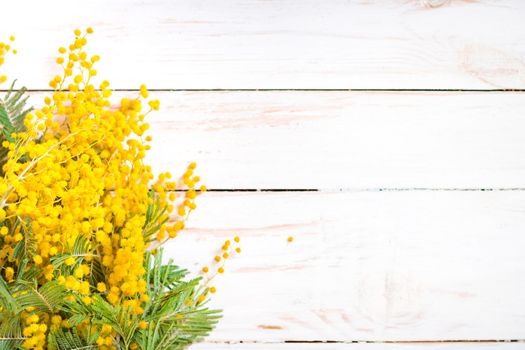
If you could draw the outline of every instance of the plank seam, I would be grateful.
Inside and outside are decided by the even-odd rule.
[[[379,187],[375,188],[327,188],[323,189],[307,188],[225,188],[210,188],[206,190],[209,192],[324,192],[328,193],[337,192],[347,193],[362,192],[500,192],[525,191],[525,187],[510,187],[488,188],[477,188],[445,187],[441,188],[421,187]],[[180,190],[176,190],[173,192],[185,192],[188,190],[181,189]]]
[[[477,344],[482,343],[525,343],[525,339],[449,339],[444,340],[295,340],[273,341],[243,340],[207,341],[203,343],[214,344],[448,344],[459,343],[464,344],[473,343]]]
[[[448,340],[404,340],[394,341],[384,340],[380,341],[362,340],[347,341],[327,340],[312,340],[308,341],[296,340],[287,340],[283,343],[303,344],[301,343],[317,343],[340,344],[338,343],[347,344],[425,344],[448,343],[520,343],[525,342],[525,339],[499,339],[465,340],[455,340],[452,339]]]
[[[525,339],[482,339],[478,340],[474,339],[448,339],[446,340],[376,340],[378,341],[370,340],[350,340],[346,341],[342,340],[295,340],[273,341],[242,340],[224,341],[206,341],[203,343],[222,344],[433,344],[456,343],[525,343]]]

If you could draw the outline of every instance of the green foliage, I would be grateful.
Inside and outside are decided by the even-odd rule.
[[[60,272],[61,275],[70,275],[74,270],[74,269],[82,264],[87,264],[90,268],[90,274],[89,276],[91,285],[95,286],[100,282],[105,282],[105,277],[104,270],[99,258],[100,256],[92,254],[91,243],[86,237],[79,235],[76,238],[71,249],[66,253],[56,255],[51,258],[51,262],[56,270]],[[69,258],[73,258],[75,262],[73,265],[69,266],[65,263]]]
[[[208,335],[220,317],[219,311],[207,309],[206,302],[199,302],[199,296],[207,294],[207,289],[202,286],[200,278],[186,279],[188,272],[176,266],[170,261],[166,264],[162,264],[162,249],[154,256],[147,252],[145,258],[148,301],[142,314],[138,315],[132,312],[132,308],[125,307],[121,304],[113,305],[106,301],[102,294],[92,294],[92,303],[85,303],[81,294],[68,292],[63,285],[56,281],[48,281],[38,288],[35,275],[19,274],[10,284],[0,277],[0,350],[24,349],[20,346],[25,338],[22,333],[23,326],[22,311],[29,307],[35,308],[30,312],[38,315],[45,314],[56,314],[67,320],[70,328],[52,327],[48,334],[48,350],[98,349],[97,341],[102,325],[110,325],[116,334],[114,341],[118,348],[124,350],[130,349],[131,344],[136,343],[139,350],[175,350],[182,349]],[[76,240],[74,252],[82,256],[83,246],[81,240]],[[88,333],[80,333],[76,326],[86,323],[94,327],[87,327]],[[63,266],[63,257],[59,257],[55,262],[59,266]],[[74,295],[74,302],[67,299],[68,295]],[[141,322],[147,326],[140,328]],[[29,280],[20,277],[29,276]]]
[[[51,262],[55,268],[59,269],[59,270],[65,267],[66,260],[72,257],[75,261],[73,267],[78,266],[83,263],[86,258],[90,257],[94,257],[94,255],[90,253],[90,241],[85,237],[81,235],[78,235],[75,240],[71,249],[66,253],[57,255],[51,258]]]
[[[25,131],[24,118],[33,108],[25,106],[29,97],[27,94],[27,90],[24,86],[16,91],[15,92],[14,87],[16,81],[14,81],[4,98],[0,98],[0,144],[5,140],[13,141],[12,136],[13,132],[18,132]],[[8,151],[8,149],[0,146],[0,174],[3,174],[2,166],[5,162]]]
[[[21,344],[24,339],[22,336],[22,323],[20,317],[21,306],[20,305],[12,294],[8,285],[4,279],[0,275],[0,304],[2,307],[0,314],[0,350],[8,350],[17,349]]]
[[[37,288],[35,281],[27,282],[23,282],[19,281],[20,291],[16,300],[19,305],[23,308],[33,307],[38,314],[39,312],[46,313],[55,313],[59,311],[67,294],[66,290],[64,286],[55,281],[50,281],[44,284],[39,288]]]
[[[27,108],[26,104],[29,97],[26,93],[27,89],[23,87],[14,92],[14,86],[16,81],[14,81],[11,86],[6,95],[3,99],[0,99],[0,124],[3,137],[8,140],[12,141],[11,134],[15,132],[25,131],[24,121],[25,115],[33,109],[31,108]]]
[[[143,317],[148,323],[147,329],[139,331],[135,340],[142,350],[155,350],[182,349],[186,346],[208,335],[220,317],[220,312],[216,310],[211,310],[206,307],[206,302],[200,304],[197,299],[201,294],[208,292],[200,287],[200,277],[186,281],[182,279],[187,275],[187,271],[177,268],[170,259],[167,265],[162,265],[162,253],[161,249],[155,257],[147,253],[146,264],[151,267],[147,269],[148,294],[151,298],[146,307]]]
[[[158,196],[154,190],[150,190],[148,194],[149,195],[150,203],[147,210],[146,217],[146,223],[143,228],[143,233],[145,242],[151,242],[155,240],[154,235],[159,231],[160,227],[166,223],[169,219],[167,215],[167,205],[162,205],[160,200]]]
[[[59,350],[84,350],[99,349],[99,347],[96,343],[96,338],[98,335],[98,333],[94,333],[85,338],[80,335],[77,330],[73,328],[73,329],[67,332],[61,329],[56,330],[50,333],[48,337],[48,345],[50,349]]]
[[[52,313],[59,312],[63,305],[66,294],[66,289],[55,281],[51,281],[44,284],[39,288],[36,285],[36,280],[30,281],[17,279],[11,283],[7,283],[0,275],[0,350],[7,349],[11,350],[21,348],[22,342],[27,338],[23,336],[22,329],[23,322],[22,315],[22,311],[30,307],[34,308],[34,313]]]
[[[160,250],[155,257],[148,253],[146,257],[148,289],[147,293],[150,299],[147,303],[143,314],[139,315],[134,314],[131,309],[121,305],[112,305],[99,295],[94,295],[92,303],[88,304],[83,303],[81,297],[74,301],[66,301],[63,309],[66,315],[70,315],[68,322],[71,326],[75,326],[83,322],[87,321],[94,325],[110,325],[117,334],[116,341],[121,349],[128,349],[132,343],[138,344],[138,349],[145,350],[174,350],[181,349],[209,334],[220,316],[219,311],[206,308],[204,303],[199,303],[197,298],[201,295],[200,278],[184,281],[188,271],[180,269],[171,262],[162,265],[162,254]],[[147,327],[143,329],[139,327],[140,321],[147,322]],[[95,343],[87,341],[81,346],[89,346]],[[70,349],[62,347],[57,349]]]
[[[36,253],[36,241],[33,236],[31,225],[29,219],[23,220],[17,217],[14,224],[12,228],[13,232],[20,228],[20,232],[24,235],[24,239],[19,242],[14,248],[13,257],[14,260],[21,260],[25,258],[25,257],[29,258],[33,257]]]

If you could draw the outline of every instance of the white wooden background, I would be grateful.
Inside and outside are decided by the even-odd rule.
[[[8,74],[33,90],[38,104],[50,78],[58,72],[53,63],[57,47],[70,41],[73,28],[93,26],[96,32],[90,43],[91,52],[101,54],[100,75],[111,81],[117,96],[130,95],[145,81],[162,103],[161,111],[151,118],[155,144],[149,161],[159,169],[180,172],[189,161],[197,160],[202,177],[212,191],[202,198],[185,234],[169,245],[176,262],[195,271],[211,258],[223,240],[237,233],[242,239],[243,254],[226,265],[227,273],[219,279],[213,305],[225,309],[223,321],[205,343],[193,347],[202,350],[307,350],[524,349],[525,333],[525,1],[387,0],[382,1],[312,0],[200,0],[36,1],[19,0],[1,3],[0,36],[17,35],[18,56],[7,63]],[[291,234],[296,240],[289,245],[285,239]]]

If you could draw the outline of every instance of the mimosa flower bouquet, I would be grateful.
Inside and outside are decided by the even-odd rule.
[[[159,100],[149,99],[148,89],[143,85],[134,97],[121,99],[120,103],[110,102],[112,92],[108,81],[95,85],[97,55],[88,56],[85,48],[91,29],[84,31],[76,30],[73,44],[59,49],[60,56],[56,60],[62,73],[51,80],[52,93],[44,98],[43,107],[34,110],[26,107],[27,91],[12,86],[0,101],[0,197],[0,349],[72,350],[77,349],[125,350],[129,349],[152,350],[180,349],[209,334],[220,315],[218,311],[207,308],[208,295],[216,290],[207,283],[217,273],[223,273],[222,262],[232,254],[240,252],[238,237],[224,243],[215,268],[203,267],[204,277],[188,278],[187,271],[163,259],[162,244],[183,230],[188,213],[196,207],[195,198],[207,189],[198,185],[200,178],[194,174],[195,164],[191,163],[181,178],[175,181],[168,172],[155,177],[146,157],[151,142],[146,121],[148,114],[159,109]],[[11,37],[9,43],[0,43],[0,66],[13,51]],[[0,83],[5,83],[8,77],[0,74]]]

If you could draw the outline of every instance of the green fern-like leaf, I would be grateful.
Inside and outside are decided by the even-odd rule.
[[[54,256],[51,260],[51,262],[55,268],[59,269],[64,268],[64,265],[67,259],[71,257],[75,259],[75,264],[72,266],[77,266],[81,264],[87,257],[99,257],[93,254],[92,255],[91,242],[87,238],[79,234],[75,239],[73,246],[67,253]]]
[[[99,334],[90,334],[87,338],[82,336],[78,334],[77,328],[72,328],[72,329],[65,331],[63,329],[59,329],[51,331],[48,336],[48,344],[49,350],[87,350],[98,349],[99,347],[95,342]]]
[[[37,310],[42,312],[53,313],[60,309],[64,302],[67,292],[64,286],[55,281],[50,281],[38,288],[31,282],[22,283],[22,289],[20,294],[19,292],[16,299],[18,303],[22,308],[33,307]]]
[[[0,99],[0,126],[2,129],[2,133],[5,138],[12,141],[11,134],[15,132],[25,131],[24,120],[25,116],[33,109],[30,107],[26,107],[27,101],[29,97],[26,93],[27,89],[23,87],[15,91],[14,86],[16,81],[14,81],[11,86],[6,95],[3,99]]]
[[[8,285],[4,279],[0,275],[0,304],[1,308],[4,312],[9,311],[15,314],[20,313],[21,309],[15,298],[12,294]]]
[[[152,236],[159,231],[160,227],[166,223],[169,219],[167,212],[167,205],[162,205],[160,200],[155,191],[151,189],[148,194],[150,202],[147,209],[145,223],[143,229],[143,234],[145,242],[151,242],[156,239]]]
[[[26,130],[24,123],[25,116],[33,109],[26,106],[29,97],[27,94],[27,90],[24,86],[17,91],[14,90],[15,81],[11,86],[4,98],[0,98],[0,174],[3,174],[2,166],[5,163],[8,152],[7,148],[1,146],[2,142],[5,140],[12,142],[14,141],[12,137],[13,132],[20,132]]]
[[[19,347],[25,339],[22,335],[22,323],[21,314],[22,308],[17,299],[13,294],[13,286],[6,283],[6,282],[0,275],[0,350],[11,350],[18,349]]]
[[[146,257],[148,289],[148,294],[151,298],[144,309],[143,319],[149,323],[147,328],[136,333],[134,340],[142,350],[173,350],[182,349],[196,341],[208,335],[215,325],[220,317],[220,311],[207,309],[206,302],[201,303],[196,300],[204,292],[200,284],[200,277],[187,281],[183,279],[187,274],[186,270],[180,269],[169,261],[167,265],[162,263],[162,249],[154,256],[148,253]]]
[[[79,296],[75,302],[66,301],[63,310],[70,315],[74,315],[67,322],[74,325],[87,320],[96,325],[110,325],[117,334],[116,341],[119,348],[127,349],[131,343],[137,329],[139,320],[139,316],[135,315],[130,308],[119,305],[113,305],[107,302],[104,298],[94,293],[91,304],[84,304]],[[77,315],[85,315],[85,318]],[[91,317],[86,316],[91,315]]]
[[[26,339],[23,337],[18,337],[0,336],[0,350],[12,350],[19,349],[21,344]]]
[[[17,218],[15,222],[14,226],[12,230],[15,231],[19,228],[20,231],[23,235],[23,239],[15,245],[13,253],[11,257],[11,261],[20,261],[24,259],[30,259],[36,254],[37,244],[36,240],[33,235],[32,228],[30,220],[24,220]]]

